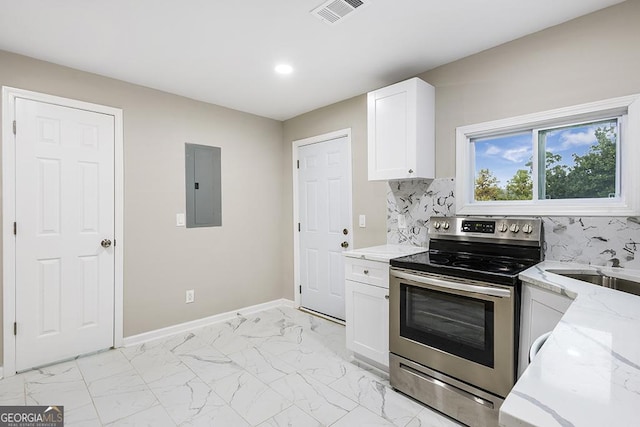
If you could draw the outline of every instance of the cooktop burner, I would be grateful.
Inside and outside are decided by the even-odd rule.
[[[506,284],[515,284],[518,279],[518,273],[538,263],[540,259],[523,259],[487,254],[477,254],[433,251],[433,250],[390,260],[391,266],[406,269],[459,277],[475,280]]]

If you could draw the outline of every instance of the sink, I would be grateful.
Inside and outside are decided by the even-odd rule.
[[[591,273],[574,273],[561,270],[547,270],[549,272],[563,276],[605,287],[640,296],[640,282],[609,276],[595,272]]]

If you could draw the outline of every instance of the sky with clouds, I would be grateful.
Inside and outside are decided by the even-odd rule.
[[[529,169],[524,165],[531,160],[533,151],[532,131],[474,140],[475,150],[475,176],[477,176],[480,169],[488,169],[498,178],[500,187],[505,187],[507,183],[519,169]],[[573,166],[573,153],[581,156],[587,153],[591,147],[597,143],[594,131],[599,127],[608,126],[616,126],[616,122],[605,121],[596,123],[553,129],[539,132],[546,136],[546,150],[563,157],[560,163]],[[614,133],[618,133],[614,127]]]

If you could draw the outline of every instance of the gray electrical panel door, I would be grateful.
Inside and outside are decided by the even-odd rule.
[[[186,228],[221,226],[221,148],[187,143],[185,146],[186,172]]]

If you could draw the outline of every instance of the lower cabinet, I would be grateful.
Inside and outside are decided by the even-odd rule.
[[[553,330],[573,301],[569,297],[553,292],[542,289],[524,282],[522,289],[522,303],[520,333],[518,372],[518,377],[520,377],[529,364],[529,350],[536,339],[540,336]]]
[[[354,352],[356,357],[360,356],[365,358],[364,362],[372,362],[377,367],[387,371],[389,364],[389,300],[388,289],[381,287],[350,280],[346,280],[346,342],[349,349]]]

